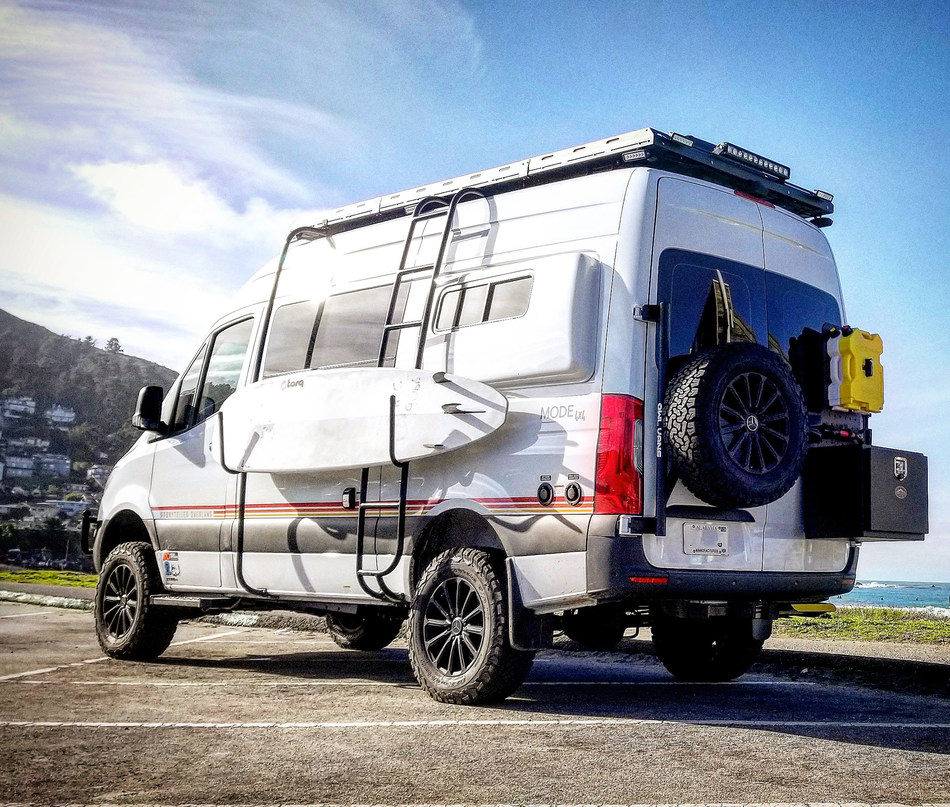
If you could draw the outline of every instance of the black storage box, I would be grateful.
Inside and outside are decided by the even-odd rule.
[[[926,456],[877,446],[848,445],[844,446],[816,447],[809,449],[803,471],[803,496],[805,533],[808,538],[848,537],[863,540],[922,540],[929,529],[928,516],[928,468]]]

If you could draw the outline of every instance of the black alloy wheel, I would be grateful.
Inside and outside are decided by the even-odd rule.
[[[791,429],[789,409],[779,387],[767,376],[758,372],[745,372],[735,378],[727,385],[719,407],[719,423],[720,435],[726,450],[740,468],[748,473],[757,474],[767,473],[777,467],[786,453],[789,445]]]
[[[133,570],[127,564],[117,564],[112,567],[104,582],[102,617],[109,634],[117,642],[121,642],[131,632],[139,612],[140,602],[140,593]]]
[[[423,638],[428,658],[435,667],[449,677],[464,674],[474,664],[483,645],[485,633],[485,611],[475,590],[468,582],[460,578],[452,578],[441,583],[430,598],[423,616]]]

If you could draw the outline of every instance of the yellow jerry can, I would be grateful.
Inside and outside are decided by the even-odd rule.
[[[844,329],[837,335],[830,338],[827,343],[827,351],[830,362],[830,381],[828,389],[828,403],[833,408],[870,413],[879,412],[883,409],[884,397],[884,376],[881,361],[883,342],[879,335],[856,329]]]

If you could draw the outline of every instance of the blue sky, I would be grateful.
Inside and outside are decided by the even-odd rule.
[[[923,544],[870,546],[862,560],[861,577],[950,580],[950,286],[947,276],[948,162],[943,148],[950,120],[950,7],[946,3],[804,2],[484,2],[409,0],[291,3],[280,0],[170,3],[0,0],[0,307],[62,333],[118,338],[128,351],[179,369],[226,296],[275,252],[291,227],[316,221],[324,209],[646,126],[739,144],[791,166],[793,183],[834,192],[837,212],[828,236],[838,257],[850,323],[883,334],[887,405],[872,421],[876,443],[928,453],[931,465],[931,537]]]

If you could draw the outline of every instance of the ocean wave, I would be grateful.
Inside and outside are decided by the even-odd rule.
[[[925,606],[926,607],[908,609],[915,611],[920,612],[930,617],[934,617],[942,619],[950,619],[950,608],[945,607]]]
[[[857,582],[854,588],[863,589],[901,588],[902,587],[892,583],[870,582]]]
[[[933,606],[918,606],[886,604],[882,605],[862,604],[840,604],[836,606],[838,610],[854,610],[871,611],[878,610],[882,608],[891,610],[911,612],[920,616],[932,619],[950,620],[950,608]]]

